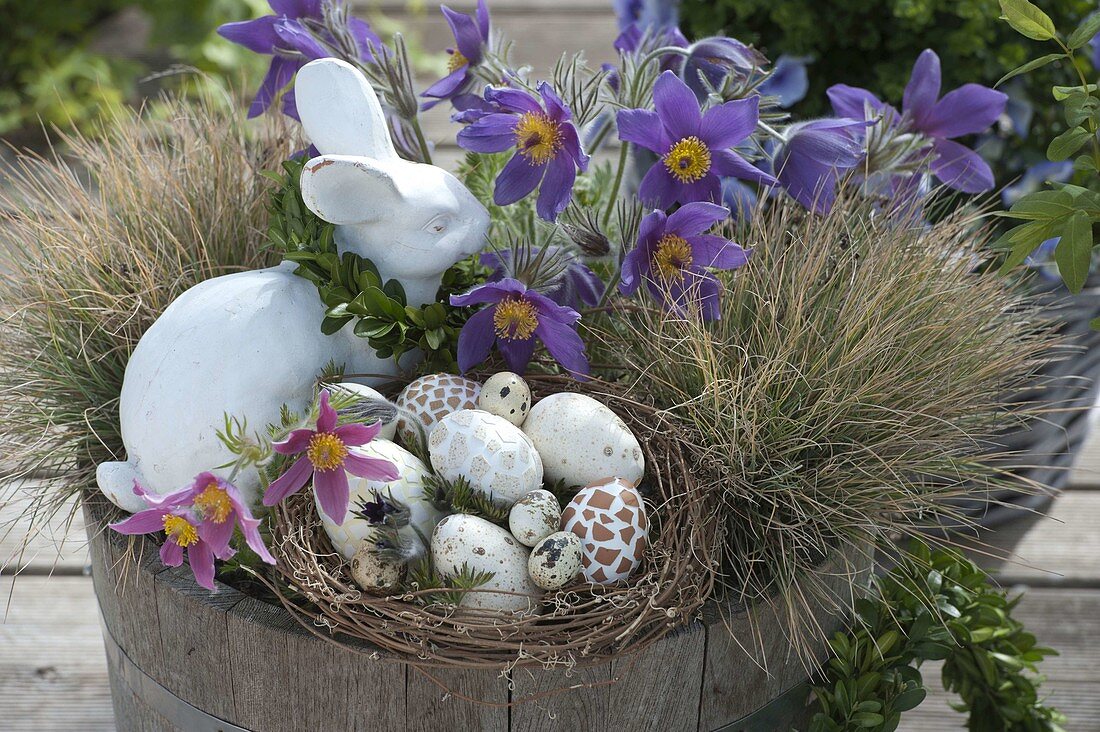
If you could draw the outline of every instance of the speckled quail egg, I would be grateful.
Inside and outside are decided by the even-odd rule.
[[[583,562],[582,540],[574,533],[566,531],[559,531],[546,536],[533,547],[528,562],[528,571],[533,582],[542,589],[555,590],[565,586],[575,579],[582,569]]]
[[[361,589],[369,593],[383,592],[397,586],[400,581],[403,565],[396,561],[387,560],[370,539],[361,542],[350,561],[350,571],[352,578]]]
[[[537,489],[526,494],[513,504],[509,516],[509,528],[514,537],[526,546],[533,547],[546,536],[558,530],[561,517],[561,509],[556,497],[551,492],[541,489]]]
[[[488,378],[482,388],[478,401],[478,408],[503,418],[517,426],[521,426],[528,414],[532,399],[531,390],[523,378],[513,372],[500,372]]]

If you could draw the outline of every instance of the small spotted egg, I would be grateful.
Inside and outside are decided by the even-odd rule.
[[[481,388],[479,383],[465,377],[443,373],[422,376],[412,382],[404,389],[395,402],[399,412],[397,430],[403,444],[411,449],[428,438],[436,423],[445,416],[459,410],[476,408]]]
[[[478,403],[479,408],[492,414],[502,417],[517,426],[521,426],[527,416],[531,403],[532,395],[529,387],[523,378],[513,372],[500,372],[488,378],[482,388]]]
[[[643,501],[632,482],[622,478],[612,478],[597,481],[579,491],[562,512],[562,529],[576,534],[582,542],[584,575],[589,582],[600,584],[610,584],[627,578],[640,565],[647,543],[649,526]]]
[[[509,528],[514,537],[524,545],[531,547],[550,534],[558,531],[561,517],[561,510],[556,497],[551,492],[538,488],[521,497],[512,507],[509,516]]]
[[[372,540],[362,541],[350,561],[350,572],[355,583],[363,590],[369,593],[383,592],[397,586],[401,577],[402,565],[397,562],[387,561],[379,551]]]
[[[533,582],[539,587],[546,590],[555,590],[566,586],[580,573],[583,563],[582,542],[576,534],[566,531],[559,531],[545,537],[535,545],[531,552],[528,562],[528,571]]]

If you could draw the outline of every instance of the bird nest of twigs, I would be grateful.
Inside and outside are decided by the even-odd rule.
[[[361,591],[352,581],[349,563],[332,547],[310,495],[296,495],[276,508],[272,521],[272,545],[278,563],[265,581],[291,613],[310,631],[337,642],[362,642],[401,659],[425,666],[498,669],[587,665],[645,647],[698,616],[715,583],[716,516],[695,484],[689,462],[687,436],[660,410],[636,400],[622,386],[598,380],[581,383],[555,376],[529,376],[535,397],[566,390],[585,393],[607,405],[634,431],[645,451],[646,475],[640,487],[651,522],[650,543],[640,567],[626,581],[611,585],[592,585],[581,580],[543,596],[539,614],[519,615],[461,607],[439,600],[439,591],[406,587],[389,595],[374,595]]]

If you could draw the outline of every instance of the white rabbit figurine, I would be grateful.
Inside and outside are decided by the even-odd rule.
[[[365,340],[354,335],[350,326],[330,337],[319,330],[325,309],[313,284],[293,273],[294,264],[285,263],[277,267],[222,276],[194,286],[173,302],[140,340],[127,366],[120,401],[120,423],[128,461],[103,463],[96,472],[99,487],[114,503],[131,512],[146,506],[133,492],[135,480],[151,492],[162,494],[187,486],[197,473],[230,463],[233,457],[216,436],[226,413],[246,420],[251,431],[279,421],[281,405],[302,411],[312,397],[314,380],[330,360],[352,373],[397,374],[395,362],[377,358]],[[489,220],[487,211],[455,177],[440,168],[402,160],[395,152],[378,98],[361,72],[343,61],[322,58],[300,69],[295,84],[296,101],[306,134],[322,154],[306,164],[301,181],[305,204],[322,219],[337,224],[336,239],[341,251],[352,251],[373,261],[384,279],[399,279],[412,305],[433,301],[446,269],[481,249]],[[234,479],[250,503],[258,503],[259,480],[254,470],[243,472]]]

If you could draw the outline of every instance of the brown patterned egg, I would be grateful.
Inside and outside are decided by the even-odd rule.
[[[418,378],[407,386],[395,402],[400,412],[396,428],[405,447],[416,446],[420,441],[421,428],[425,442],[436,423],[445,416],[461,409],[476,409],[482,386],[477,382],[467,378],[451,374],[439,373]],[[409,415],[414,417],[418,425],[410,420]]]
[[[574,533],[581,539],[583,556],[583,570],[585,578],[591,583],[608,584],[625,579],[639,566],[647,545],[649,523],[642,498],[631,481],[621,478],[611,478],[597,481],[579,491],[562,513],[562,530]]]

